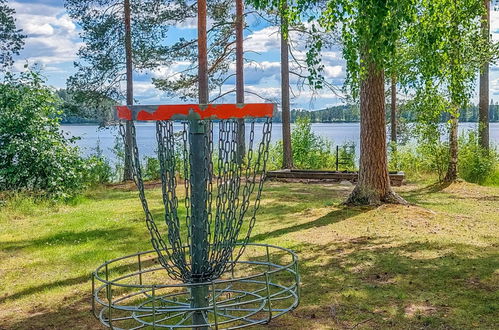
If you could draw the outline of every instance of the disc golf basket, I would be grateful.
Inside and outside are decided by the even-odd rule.
[[[118,117],[131,129],[131,138],[126,137],[121,123],[121,131],[126,144],[131,144],[132,152],[133,177],[137,187],[153,249],[107,261],[93,273],[92,281],[93,313],[107,327],[121,329],[157,328],[232,329],[265,323],[295,308],[299,301],[299,279],[297,257],[291,250],[275,246],[248,243],[260,203],[271,133],[273,104],[246,104],[242,105],[211,105],[143,106],[117,107]],[[155,121],[158,157],[161,175],[161,201],[152,200],[145,188],[134,121]],[[238,142],[241,135],[246,137],[245,151]],[[245,125],[240,125],[240,119],[246,120]]]

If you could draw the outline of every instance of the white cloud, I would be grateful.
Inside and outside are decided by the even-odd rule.
[[[340,65],[335,65],[337,66],[326,66],[324,70],[325,72],[325,78],[331,79],[334,78],[343,78],[344,76],[344,67]]]
[[[49,24],[42,24],[42,25],[29,22],[26,22],[23,27],[21,24],[24,33],[30,36],[33,35],[45,35],[45,36],[54,34],[54,28]]]
[[[17,24],[27,36],[25,42],[25,46],[19,57],[19,61],[24,64],[27,60],[30,64],[55,65],[73,61],[76,57],[76,53],[82,44],[79,39],[75,24],[65,12],[64,8],[39,4],[31,4],[12,2],[11,5],[16,11]]]
[[[273,27],[271,26],[255,32],[248,36],[247,40],[245,42],[245,50],[260,53],[278,50],[280,49],[280,39],[277,27]]]

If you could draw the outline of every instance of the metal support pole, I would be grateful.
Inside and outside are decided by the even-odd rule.
[[[153,284],[152,289],[152,317],[153,327],[155,330],[156,324],[156,296],[155,287]]]
[[[208,165],[208,159],[209,155],[207,142],[208,136],[207,127],[206,123],[200,120],[190,120],[189,140],[190,144],[190,175],[192,212],[191,219],[191,226],[190,231],[192,236],[190,250],[191,257],[193,282],[204,282],[203,273],[207,270],[208,256],[208,222],[206,208],[207,195]],[[207,9],[206,0],[198,0],[198,79],[199,103],[202,105],[207,105],[209,101],[208,76],[207,43]],[[193,286],[191,289],[191,308],[204,308],[208,306],[208,286]],[[194,326],[208,324],[207,314],[207,310],[194,312],[192,318],[193,329],[208,330],[208,326]]]
[[[212,295],[212,304],[214,316],[215,330],[218,330],[218,319],[216,301],[216,295],[215,284],[212,283],[211,287]]]
[[[112,307],[113,309],[112,302],[112,288],[109,283],[107,284],[108,290],[107,296],[108,302],[108,323],[110,328],[113,329],[114,329],[113,325],[112,324]]]
[[[203,273],[207,271],[208,255],[208,222],[206,209],[207,189],[207,159],[208,155],[206,143],[206,130],[205,123],[194,119],[190,124],[190,130],[189,135],[191,151],[190,160],[191,173],[190,177],[191,181],[191,201],[192,205],[191,232],[192,237],[190,250],[192,266],[193,282],[203,282]],[[196,308],[208,307],[208,286],[193,286],[191,289],[191,307]],[[203,324],[207,323],[206,317],[207,311],[198,311],[193,314],[192,321],[193,324]],[[207,327],[194,327],[197,329],[207,329]]]
[[[91,294],[92,300],[92,312],[95,317],[98,318],[97,313],[96,315],[95,302],[95,275],[96,274],[92,273],[92,296]]]
[[[143,284],[142,277],[142,267],[140,254],[136,255],[138,256],[138,260],[139,276],[139,284],[141,285]]]
[[[265,278],[267,295],[268,312],[268,316],[267,323],[269,323],[272,319],[272,309],[271,300],[269,275],[267,271],[265,274]]]

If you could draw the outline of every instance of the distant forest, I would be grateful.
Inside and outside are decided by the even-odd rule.
[[[291,122],[295,122],[298,117],[308,117],[312,123],[360,122],[359,111],[359,107],[355,105],[342,105],[327,108],[325,109],[312,111],[302,110],[291,110]],[[478,122],[478,106],[473,106],[460,110],[459,120],[462,122]],[[489,113],[490,122],[499,122],[499,103],[495,104],[490,104]],[[414,122],[416,119],[416,114],[402,107],[400,109],[400,117],[407,122]],[[281,122],[281,112],[278,112],[274,117],[274,122]],[[445,122],[449,120],[450,116],[449,114],[443,114],[440,121]],[[387,104],[386,111],[387,122],[390,118],[390,108]]]
[[[87,123],[92,123],[105,125],[114,119],[113,113],[112,100],[108,100],[108,104],[91,109],[84,106],[79,106],[68,94],[65,90],[59,90],[57,93],[62,100],[62,109],[63,115],[62,124]],[[320,110],[305,110],[295,109],[291,110],[291,122],[295,122],[298,117],[308,117],[312,123],[336,123],[359,122],[359,105],[339,105]],[[460,110],[460,122],[478,122],[478,106],[473,106]],[[414,122],[416,118],[416,114],[401,105],[399,115],[405,122]],[[490,103],[489,114],[490,122],[499,122],[499,103]],[[274,122],[280,123],[282,118],[280,110],[274,116]],[[441,118],[442,123],[449,120],[449,114],[443,114]],[[390,121],[390,108],[387,104],[386,111],[387,121]]]

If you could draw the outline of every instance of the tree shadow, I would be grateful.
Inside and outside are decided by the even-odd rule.
[[[339,209],[331,212],[324,216],[320,217],[313,221],[303,223],[278,229],[274,231],[260,234],[252,236],[251,239],[252,242],[264,241],[268,239],[276,238],[290,233],[320,227],[339,222],[358,215],[369,211],[373,210],[373,207],[342,207]]]
[[[59,306],[38,306],[27,313],[30,316],[20,319],[6,319],[0,320],[0,329],[27,329],[31,330],[48,329],[99,329],[104,328],[96,318],[91,314],[91,297],[89,291],[88,295],[78,296],[74,298],[68,297],[64,303]]]
[[[437,193],[449,187],[453,183],[449,182],[436,182],[431,184],[417,189],[411,190],[408,192],[404,194],[404,196],[413,197],[418,196],[422,194]]]
[[[114,240],[118,240],[130,237],[133,232],[130,228],[105,229],[98,229],[82,231],[81,232],[67,231],[60,232],[54,235],[44,237],[37,239],[29,240],[7,241],[0,242],[0,250],[7,252],[23,249],[36,248],[36,249],[48,247],[77,244],[82,242],[93,241],[101,239],[110,238]]]
[[[305,245],[294,248],[301,250],[300,268],[302,279],[302,304],[308,307],[298,309],[290,318],[288,324],[293,324],[296,318],[314,320],[320,320],[324,324],[337,325],[331,328],[350,328],[360,325],[370,328],[396,328],[400,329],[433,328],[473,328],[480,324],[485,328],[493,328],[496,309],[497,287],[494,277],[499,261],[493,251],[486,251],[477,246],[462,244],[448,244],[432,242],[415,242],[398,245],[396,239],[385,237],[365,237],[362,241],[358,238],[325,246]]]
[[[36,286],[30,287],[26,289],[22,290],[10,295],[5,295],[0,298],[0,305],[8,300],[14,300],[38,293],[48,290],[65,286],[69,286],[81,284],[86,283],[90,283],[91,278],[91,274],[60,280],[55,281]],[[114,266],[112,270],[113,274],[120,274],[124,273],[128,271],[129,272],[131,268],[138,270],[138,266],[135,262],[121,265],[117,266]],[[147,268],[158,264],[157,258],[153,258],[149,259],[145,259],[141,261],[142,268]],[[90,293],[90,285],[88,285],[88,289]],[[99,273],[101,277],[104,275]],[[90,296],[89,301],[90,303]]]

